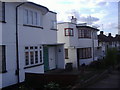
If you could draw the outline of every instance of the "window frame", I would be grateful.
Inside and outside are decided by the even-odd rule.
[[[51,30],[57,30],[57,21],[55,20],[51,20]]]
[[[65,36],[74,36],[74,33],[73,28],[64,28]]]
[[[92,58],[92,51],[91,47],[86,47],[88,48],[79,48],[79,59],[87,59]]]
[[[1,2],[0,0],[0,2],[2,6],[2,16],[1,14],[2,17],[0,21],[1,22],[5,23],[5,2]]]
[[[41,65],[43,64],[43,49],[42,46],[25,46],[25,54],[27,52],[29,53],[29,56],[28,57],[29,57],[29,60],[28,60],[29,64],[26,64],[28,62],[26,61],[26,55],[25,55],[25,68]],[[31,52],[32,52],[32,56],[31,56]],[[42,53],[40,54],[40,52]],[[33,58],[31,59],[31,57]],[[37,55],[36,52],[37,52]],[[37,56],[37,57],[36,57]],[[32,61],[31,61],[32,60]]]
[[[82,29],[78,29],[78,38],[87,38],[91,39],[91,31],[90,30]]]
[[[43,24],[42,19],[42,15],[37,11],[31,9],[25,8],[24,11],[25,12],[24,15],[23,26],[27,26],[32,27],[39,28],[43,29],[42,22]]]
[[[65,49],[65,59],[69,59],[68,53],[68,49],[66,47]]]

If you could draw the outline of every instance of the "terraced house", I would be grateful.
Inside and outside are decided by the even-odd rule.
[[[62,43],[57,43],[57,30],[56,17],[56,13],[51,11],[46,7],[30,2],[0,2],[0,88],[6,87],[17,83],[23,82],[25,78],[25,73],[44,73],[45,71],[54,69],[59,68],[64,68],[64,44]]]
[[[97,47],[98,49],[98,44],[97,33],[98,29],[93,27],[88,26],[85,24],[77,24],[77,19],[72,16],[71,22],[66,22],[58,23],[58,42],[61,43],[65,43],[65,61],[66,65],[68,63],[73,63],[73,67],[76,68],[78,68],[80,65],[85,64],[87,65],[88,64],[93,61],[98,59],[98,52]]]

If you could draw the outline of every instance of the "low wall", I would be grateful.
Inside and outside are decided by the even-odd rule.
[[[26,73],[25,76],[25,83],[29,86],[36,88],[38,88],[42,86],[43,85],[45,85],[51,82],[54,82],[60,85],[60,86],[64,86],[71,85],[75,84],[78,79],[78,75],[74,75],[70,74],[72,75],[68,74],[38,74],[30,73]]]

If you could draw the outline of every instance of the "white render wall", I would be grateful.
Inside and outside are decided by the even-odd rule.
[[[0,73],[0,76],[2,76],[2,86],[0,88],[3,87],[8,86],[14,84],[16,84],[17,80],[17,76],[15,75],[16,65],[16,53],[15,38],[15,7],[14,9],[15,5],[16,4],[11,3],[11,6],[10,3],[6,3],[6,9],[5,13],[6,17],[5,20],[6,18],[6,23],[2,23],[2,41],[0,41],[1,46],[2,45],[6,45],[6,66],[7,72],[5,73]]]
[[[37,11],[41,13],[41,11],[39,9],[22,5],[24,6],[19,7],[18,14],[18,31],[19,51],[19,56],[20,74],[20,82],[23,82],[25,78],[25,72],[40,73],[44,73],[44,65],[38,66],[33,68],[25,69],[24,70],[25,64],[25,59],[24,50],[25,46],[39,45],[46,44],[56,44],[57,42],[57,31],[53,30],[51,30],[51,20],[56,20],[56,14],[51,12],[49,12],[45,15],[43,15],[43,21],[42,26],[43,24],[43,29],[39,28],[35,28],[31,27],[23,26],[24,19],[23,14],[24,16],[24,8],[30,8],[32,10],[39,10]],[[6,45],[6,66],[7,72],[5,73],[0,73],[0,80],[2,80],[2,81],[0,84],[0,88],[15,84],[17,83],[17,76],[15,75],[16,67],[17,69],[16,62],[16,21],[15,23],[16,18],[15,7],[17,3],[6,3],[6,7],[5,14],[6,23],[0,23],[0,34],[2,31],[2,41],[0,37],[0,45]],[[63,60],[59,65],[59,67],[64,67],[64,57],[63,52],[59,53],[60,56],[58,58],[59,60]],[[57,48],[63,48],[63,46],[61,46]],[[2,25],[2,30],[1,28]],[[1,78],[2,76],[2,79]]]

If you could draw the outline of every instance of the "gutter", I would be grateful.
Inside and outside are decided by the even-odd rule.
[[[18,35],[18,8],[25,3],[22,3],[16,6],[16,61],[17,67],[16,72],[18,83],[19,85],[20,82],[19,75],[20,77],[19,72],[19,48]]]

